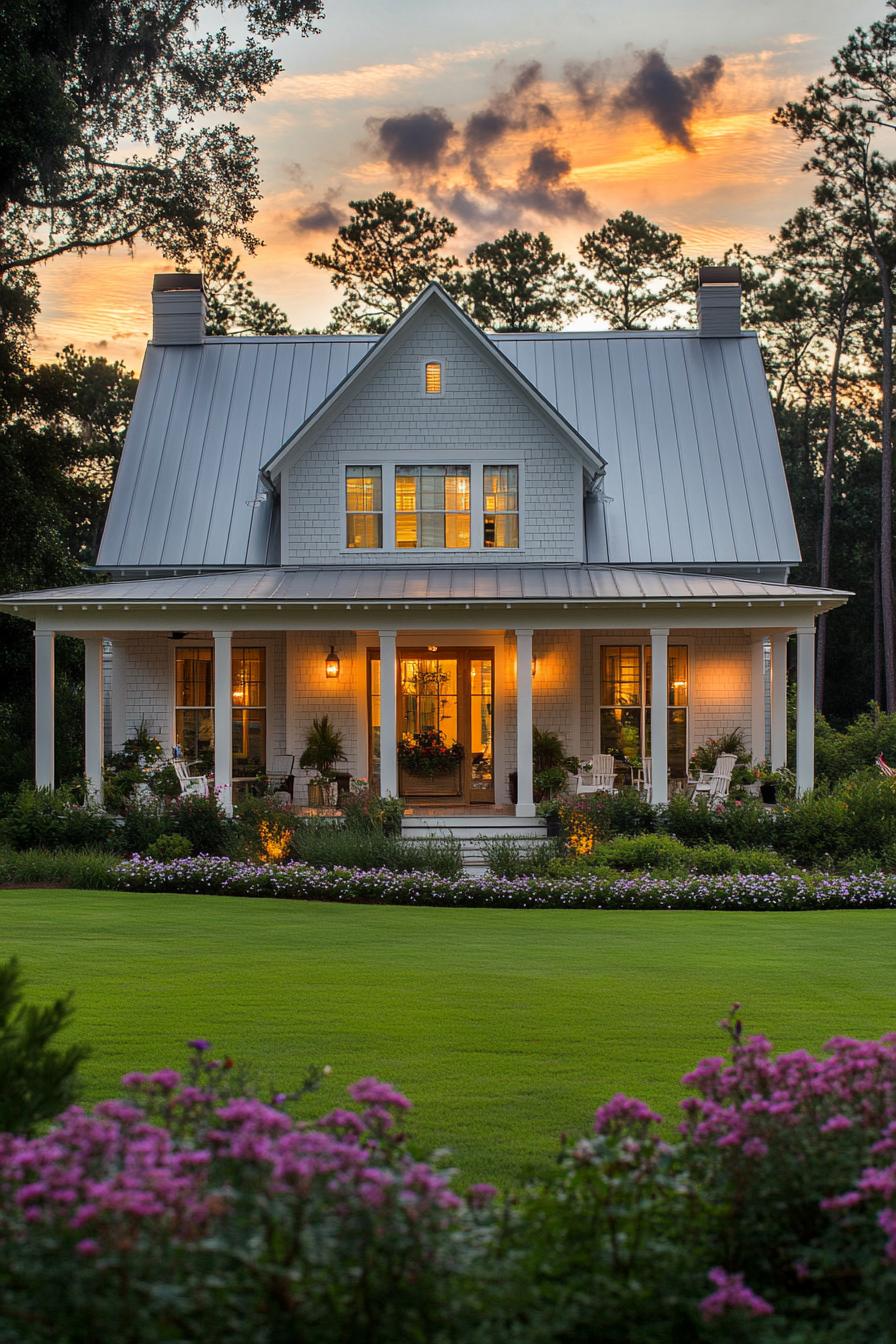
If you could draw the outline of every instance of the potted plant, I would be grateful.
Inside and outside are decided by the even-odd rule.
[[[448,795],[460,792],[459,770],[464,754],[463,745],[458,742],[448,745],[440,729],[433,727],[423,729],[412,735],[401,739],[398,744],[398,760],[402,775],[401,793],[429,792],[435,794]]]
[[[788,785],[790,772],[782,770],[773,770],[767,761],[762,761],[755,769],[755,777],[759,783],[759,790],[763,803],[773,805],[778,802],[778,790]]]
[[[545,799],[537,804],[537,814],[544,817],[546,822],[546,834],[548,838],[556,838],[560,836],[562,831],[561,816],[561,804],[559,798],[553,796]]]
[[[335,763],[347,759],[343,749],[343,737],[325,714],[320,719],[314,718],[306,736],[306,746],[299,760],[300,768],[313,770],[318,773],[308,782],[308,798],[310,806],[329,806],[335,802],[336,784]]]
[[[533,726],[533,785],[535,802],[565,791],[567,775],[579,771],[579,758],[567,755],[565,746],[558,734]],[[514,805],[518,799],[518,772],[512,770],[509,774],[510,798]]]

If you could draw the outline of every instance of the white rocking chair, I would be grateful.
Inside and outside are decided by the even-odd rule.
[[[204,775],[191,775],[187,762],[180,758],[176,758],[172,761],[179,783],[182,796],[192,796],[209,797],[209,792],[208,776]]]
[[[576,777],[576,795],[602,792],[612,794],[616,794],[615,779],[615,758],[607,753],[594,756],[589,769],[581,767]]]
[[[652,758],[648,756],[643,758],[641,769],[635,773],[634,784],[641,797],[648,802],[652,802]]]
[[[702,797],[711,805],[726,799],[729,792],[733,768],[737,757],[732,753],[723,753],[718,758],[713,772],[701,771],[693,789],[691,800],[696,801]]]

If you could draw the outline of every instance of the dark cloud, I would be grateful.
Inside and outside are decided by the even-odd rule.
[[[567,62],[564,67],[564,77],[567,84],[575,95],[581,111],[590,116],[603,102],[607,62],[595,60],[589,63],[578,61]]]
[[[368,126],[375,134],[378,144],[392,167],[414,171],[437,168],[455,127],[442,108],[429,108],[404,115],[368,122]]]
[[[333,201],[334,192],[329,192],[326,197],[306,206],[293,221],[293,228],[299,233],[326,232],[335,232],[345,221],[345,214]]]
[[[505,194],[508,203],[542,216],[559,219],[593,218],[595,211],[585,191],[567,181],[572,163],[564,153],[549,145],[533,147],[528,164],[519,174],[516,187]]]
[[[690,152],[694,151],[690,130],[690,122],[696,110],[714,90],[723,72],[722,59],[716,55],[707,55],[688,72],[678,74],[672,70],[660,51],[653,50],[640,55],[640,67],[628,82],[614,97],[614,107],[623,112],[634,111],[641,112],[649,118],[669,143],[677,143]]]
[[[554,120],[554,113],[549,101],[540,93],[544,69],[538,60],[526,63],[517,69],[508,87],[495,94],[485,107],[471,114],[464,128],[464,144],[469,155],[476,156],[485,153],[510,131],[546,125]]]
[[[551,145],[544,144],[534,147],[527,163],[518,175],[514,186],[506,187],[486,179],[481,196],[471,193],[465,186],[443,193],[433,192],[433,197],[440,209],[469,226],[503,227],[516,224],[521,213],[558,220],[596,219],[597,211],[584,190],[568,182],[571,164],[567,154]]]

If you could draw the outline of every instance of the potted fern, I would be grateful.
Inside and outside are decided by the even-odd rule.
[[[321,718],[314,718],[306,736],[306,746],[299,760],[300,768],[317,772],[308,782],[308,800],[310,806],[331,806],[335,804],[336,786],[336,775],[334,769],[336,763],[347,759],[343,747],[343,735],[324,714]]]

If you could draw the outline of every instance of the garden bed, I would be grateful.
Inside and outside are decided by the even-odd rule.
[[[887,873],[842,876],[803,874],[690,876],[666,879],[639,874],[609,879],[603,875],[552,878],[531,874],[516,878],[466,875],[452,879],[421,871],[399,873],[386,869],[318,868],[298,862],[282,864],[253,864],[210,856],[162,862],[136,856],[109,869],[109,886],[122,891],[210,894],[353,903],[464,908],[635,910],[639,909],[757,911],[896,908],[896,875]]]

